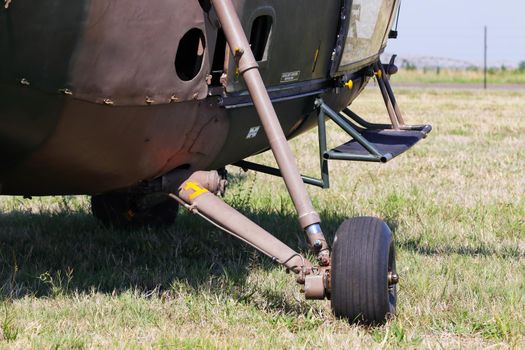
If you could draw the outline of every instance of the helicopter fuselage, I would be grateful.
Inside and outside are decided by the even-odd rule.
[[[268,149],[269,144],[249,94],[235,64],[235,48],[229,48],[213,10],[206,1],[166,0],[154,2],[114,0],[52,1],[40,2],[16,0],[0,13],[0,194],[17,195],[95,194],[125,188],[159,177],[177,168],[183,167],[191,170],[218,169]],[[398,4],[395,0],[355,1],[318,1],[236,0],[235,4],[286,137],[294,138],[317,124],[316,98],[321,98],[334,110],[341,111],[359,95],[371,76],[371,64],[376,62],[385,46]]]

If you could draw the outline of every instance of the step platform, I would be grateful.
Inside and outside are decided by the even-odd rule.
[[[354,128],[359,133],[360,137],[354,138],[347,142],[324,153],[324,159],[354,160],[386,162],[401,154],[409,149],[426,136],[432,129],[430,125],[420,125],[416,126],[412,126],[408,129],[397,130],[391,129],[372,129]]]

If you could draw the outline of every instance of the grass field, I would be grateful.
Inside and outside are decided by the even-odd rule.
[[[398,315],[383,327],[371,328],[352,326],[331,316],[329,302],[305,302],[291,275],[251,249],[190,214],[181,211],[176,227],[162,231],[124,231],[103,229],[91,216],[87,197],[34,198],[0,197],[0,348],[88,349],[93,348],[271,349],[306,348],[525,348],[525,92],[508,92],[457,90],[398,90],[398,98],[408,122],[434,124],[434,132],[412,150],[386,165],[332,162],[331,190],[309,189],[330,239],[341,221],[353,215],[376,215],[386,220],[393,229],[398,248],[398,268],[400,275]],[[306,246],[281,179],[230,169],[233,181],[225,199],[292,246],[305,251]],[[316,174],[317,166],[315,130],[292,142],[304,173]],[[375,118],[385,115],[377,90],[368,89],[354,105],[355,112]],[[332,133],[333,145],[344,140],[343,134]],[[263,154],[254,158],[271,164],[271,155]]]
[[[401,68],[398,73],[392,77],[393,83],[421,83],[462,84],[478,84],[482,85],[484,81],[484,74],[482,69],[471,70],[449,69],[418,69],[410,70]],[[488,70],[487,79],[488,85],[525,85],[525,70],[509,69],[504,70],[492,68]]]

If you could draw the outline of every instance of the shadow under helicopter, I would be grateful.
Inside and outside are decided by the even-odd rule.
[[[227,295],[243,302],[252,303],[256,299],[265,299],[264,308],[275,308],[293,314],[304,314],[312,308],[308,303],[292,299],[284,293],[247,280],[250,270],[270,270],[280,268],[268,258],[263,256],[250,247],[191,214],[181,210],[174,226],[164,229],[125,230],[104,228],[89,213],[64,210],[60,212],[35,214],[24,212],[15,212],[0,215],[0,299],[16,299],[27,295],[42,297],[78,292],[96,292],[114,295],[131,291],[138,291],[147,295],[173,292],[182,284],[186,289]],[[238,209],[294,249],[304,253],[308,250],[304,236],[299,227],[294,212],[279,212],[271,209],[255,210],[246,203],[239,203]],[[456,254],[474,256],[502,255],[511,258],[524,258],[525,253],[520,251],[502,251],[489,247],[448,246],[428,247],[413,238],[397,241],[397,245],[401,250],[424,255],[439,255]],[[347,218],[321,211],[323,226],[327,233],[327,240],[331,243],[337,227]],[[394,233],[398,225],[394,217],[386,220]],[[261,298],[252,298],[257,293]]]

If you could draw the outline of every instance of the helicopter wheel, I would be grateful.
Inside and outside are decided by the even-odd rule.
[[[385,323],[389,316],[395,314],[396,302],[396,285],[398,281],[395,259],[395,250],[390,229],[382,220],[372,217],[358,217],[344,221],[338,229],[334,241],[332,256],[331,281],[331,305],[335,316],[349,321],[373,325]]]
[[[178,211],[179,204],[163,194],[156,194],[148,196],[155,196],[155,202],[151,201],[149,205],[145,205],[144,200],[145,196],[135,196],[123,193],[108,193],[106,194],[95,195],[91,197],[91,207],[93,215],[102,222],[105,226],[116,227],[134,228],[155,227],[163,227],[172,225],[175,221]]]

